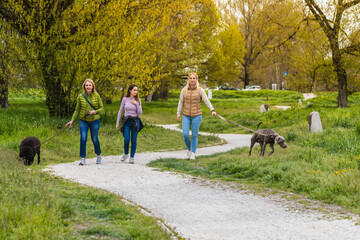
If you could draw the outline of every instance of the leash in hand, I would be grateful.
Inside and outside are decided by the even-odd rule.
[[[64,127],[64,128],[59,131],[50,138],[36,146],[33,148],[36,148],[44,144],[52,139],[64,131],[69,127],[67,126]],[[87,112],[84,117],[88,117],[86,116],[90,115],[90,112]],[[76,124],[71,124],[73,125],[77,124],[75,123]]]

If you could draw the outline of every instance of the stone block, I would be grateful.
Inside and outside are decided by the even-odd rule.
[[[324,131],[323,130],[321,121],[320,116],[318,112],[311,112],[308,117],[308,128],[309,132],[315,133],[320,132]]]
[[[269,109],[269,105],[268,104],[264,104],[260,106],[260,111],[261,113],[264,112],[271,110]]]

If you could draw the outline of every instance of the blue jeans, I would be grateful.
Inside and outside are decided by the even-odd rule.
[[[135,154],[137,145],[137,138],[138,132],[133,125],[133,121],[132,120],[128,120],[125,124],[124,126],[124,130],[123,134],[124,138],[124,154],[129,154],[129,145],[131,140],[131,148],[130,157],[132,157],[133,158]],[[140,123],[139,119],[136,119],[138,127],[139,125],[140,127]]]
[[[198,142],[198,134],[200,126],[202,119],[202,115],[194,117],[190,117],[183,115],[182,122],[182,128],[184,141],[188,150],[192,150],[193,153],[196,153]],[[189,134],[190,129],[190,125],[192,128],[192,142],[191,142]]]
[[[93,121],[85,121],[81,120],[79,121],[80,133],[80,157],[85,159],[86,155],[86,145],[88,133],[88,129],[90,128],[91,138],[94,146],[95,152],[97,155],[101,155],[100,143],[98,138],[98,134],[100,126],[100,118],[99,120]]]

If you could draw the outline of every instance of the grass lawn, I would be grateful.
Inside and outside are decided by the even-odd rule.
[[[341,206],[355,213],[360,214],[360,189],[359,185],[360,177],[360,117],[360,94],[354,94],[349,97],[349,107],[344,109],[337,108],[337,93],[317,93],[318,98],[307,100],[301,107],[297,104],[301,94],[292,92],[263,90],[254,92],[222,91],[214,92],[212,102],[218,114],[247,128],[254,129],[260,120],[264,123],[260,128],[272,128],[287,139],[288,149],[281,149],[279,145],[275,145],[275,152],[272,156],[258,157],[260,150],[259,146],[255,147],[252,156],[248,157],[248,147],[233,150],[227,153],[198,157],[195,162],[178,159],[163,159],[150,163],[151,167],[186,173],[207,178],[238,182],[302,194],[310,198]],[[202,131],[221,133],[252,133],[243,129],[215,118],[208,117],[203,120],[201,127]],[[319,111],[324,131],[316,134],[308,132],[307,116],[314,111]],[[260,105],[265,103],[268,96],[270,108],[269,112],[259,113]],[[285,111],[276,109],[274,105],[287,105],[292,107]],[[311,102],[310,107],[306,106],[307,101]],[[270,151],[269,146],[266,153]]]

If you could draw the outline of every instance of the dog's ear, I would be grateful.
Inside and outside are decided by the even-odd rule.
[[[284,137],[280,136],[277,136],[275,139],[275,143],[284,142],[286,141]]]

